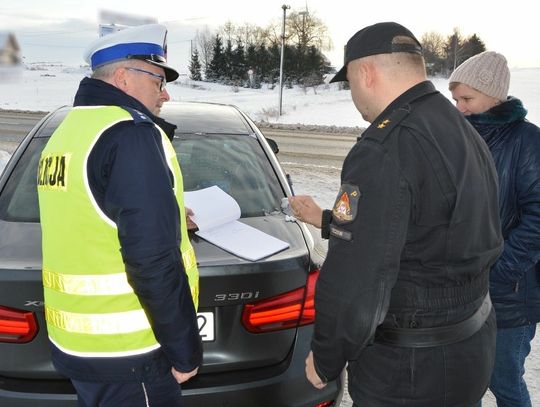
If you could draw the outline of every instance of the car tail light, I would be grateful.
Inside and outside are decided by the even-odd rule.
[[[319,275],[319,270],[314,270],[309,274],[306,286],[271,298],[265,299],[255,303],[245,305],[242,317],[242,321],[245,328],[250,332],[255,333],[259,333],[292,328],[313,323],[315,318],[314,298],[316,282]]]
[[[329,400],[331,401],[327,401],[319,403],[314,407],[329,407],[334,405],[334,400]]]
[[[36,335],[38,331],[38,325],[34,313],[26,311],[13,309],[8,307],[0,306],[0,342],[21,343],[26,343],[32,340]]]

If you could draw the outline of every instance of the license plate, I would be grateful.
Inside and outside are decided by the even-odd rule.
[[[199,330],[199,334],[203,342],[209,342],[215,340],[214,317],[213,312],[197,312],[197,318]]]

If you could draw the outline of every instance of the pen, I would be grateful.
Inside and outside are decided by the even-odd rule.
[[[286,176],[286,178],[290,188],[292,196],[296,195],[295,194],[293,188],[293,184],[290,174],[287,173]]]

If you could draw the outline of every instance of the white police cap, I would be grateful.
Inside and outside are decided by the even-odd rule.
[[[126,59],[132,59],[141,60],[160,67],[164,69],[167,82],[171,82],[177,79],[179,75],[176,70],[167,65],[166,60],[167,42],[167,30],[165,26],[160,24],[148,24],[128,28],[109,34],[99,38],[87,47],[84,53],[84,60],[91,65],[93,70],[103,65]]]

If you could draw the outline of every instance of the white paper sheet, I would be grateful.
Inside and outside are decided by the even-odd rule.
[[[232,197],[216,186],[184,193],[184,200],[185,206],[191,208],[195,214],[192,218],[199,228],[196,234],[211,243],[231,253],[248,260],[255,261],[290,247],[288,243],[250,226],[238,221],[241,212],[237,202]]]

